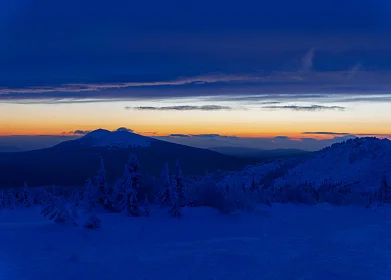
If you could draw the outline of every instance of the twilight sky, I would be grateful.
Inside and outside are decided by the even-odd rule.
[[[187,1],[70,0],[66,1],[40,0],[2,0],[0,6],[0,135],[59,135],[65,132],[103,128],[113,129],[123,126],[145,135],[196,134],[213,134],[274,139],[278,136],[318,139],[367,134],[385,136],[391,133],[391,2],[387,0],[333,0],[213,1],[209,0]]]

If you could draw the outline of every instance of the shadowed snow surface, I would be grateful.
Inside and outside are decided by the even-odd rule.
[[[171,280],[196,279],[315,279],[319,280],[346,279],[364,280],[391,279],[391,212],[385,208],[379,208],[375,210],[355,207],[335,207],[324,203],[316,206],[286,205],[275,204],[272,208],[260,207],[258,215],[239,214],[234,216],[223,216],[213,209],[207,208],[189,208],[184,210],[184,219],[178,220],[168,217],[166,209],[153,209],[151,218],[132,219],[120,214],[102,214],[102,228],[94,231],[51,224],[39,215],[39,209],[21,209],[0,211],[0,279],[13,280],[39,280],[66,279],[79,280],[85,279],[144,280],[167,279]]]

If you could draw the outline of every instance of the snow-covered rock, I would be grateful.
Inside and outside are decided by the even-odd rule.
[[[313,157],[291,169],[286,173],[284,177],[275,181],[275,186],[282,186],[288,184],[292,186],[306,182],[312,183],[316,189],[323,184],[327,184],[344,186],[348,186],[357,191],[366,191],[375,190],[380,187],[381,181],[383,175],[391,179],[391,141],[387,139],[380,139],[372,137],[358,138],[348,140],[344,142],[335,144],[322,150]]]
[[[155,139],[130,132],[131,131],[121,130],[111,131],[102,129],[98,129],[87,134],[79,139],[75,140],[81,144],[93,146],[114,147],[124,148],[139,147],[149,147],[152,141],[156,141]]]

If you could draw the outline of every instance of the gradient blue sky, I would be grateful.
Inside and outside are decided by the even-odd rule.
[[[78,0],[60,1],[38,0],[2,0],[0,6],[0,135],[25,134],[57,134],[78,130],[89,130],[101,127],[112,129],[123,125],[143,134],[154,133],[158,135],[181,134],[216,134],[246,137],[272,138],[282,135],[297,139],[305,137],[331,138],[333,134],[303,134],[303,132],[334,132],[338,133],[388,135],[391,124],[391,2],[386,0],[270,1],[172,1]]]

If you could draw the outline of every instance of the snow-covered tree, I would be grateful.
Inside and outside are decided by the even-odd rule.
[[[98,201],[97,192],[96,186],[94,185],[90,179],[88,179],[86,183],[85,190],[83,196],[83,205],[85,210],[90,211],[91,211],[96,208],[97,202]]]
[[[77,209],[74,205],[70,205],[66,202],[64,197],[61,197],[61,198],[53,196],[48,203],[43,209],[41,212],[44,216],[56,223],[67,223],[72,224],[77,226],[78,225],[77,220],[79,217],[79,213],[78,215]]]
[[[109,204],[110,194],[109,186],[107,183],[106,176],[106,172],[104,164],[103,158],[101,158],[100,165],[98,172],[95,177],[94,183],[97,187],[99,192],[98,203],[102,204],[106,206]]]
[[[25,182],[23,188],[21,192],[19,192],[19,202],[22,206],[26,207],[30,207],[32,203],[31,195],[27,185],[27,182]]]
[[[255,178],[253,176],[252,181],[250,188],[250,191],[253,192],[260,190],[258,188],[258,187],[255,182]]]
[[[80,195],[78,191],[74,191],[73,195],[72,196],[72,202],[75,206],[79,206],[80,204]]]
[[[129,158],[128,164],[129,170],[130,173],[139,172],[140,166],[137,156],[135,154],[131,154],[130,153]]]
[[[383,175],[381,185],[378,191],[378,197],[379,203],[380,205],[384,205],[384,203],[388,203],[391,202],[391,190],[389,185],[387,181],[387,179],[385,175]]]
[[[135,188],[133,188],[132,184],[132,180],[129,180],[127,183],[125,192],[123,196],[121,201],[119,203],[121,209],[125,209],[129,216],[136,217],[142,216],[142,210],[141,210],[139,201],[137,197],[137,192]],[[129,176],[130,175],[125,174],[125,178]]]
[[[42,204],[42,205],[46,204],[47,201],[51,198],[52,194],[45,189],[43,188],[34,188],[34,190],[32,193],[32,200],[33,204]]]
[[[173,217],[180,219],[182,216],[181,206],[178,193],[176,188],[171,188],[172,191],[170,195],[171,201],[171,206],[169,212]]]
[[[117,181],[114,186],[114,191],[111,200],[111,202],[115,211],[122,211],[123,209],[123,205],[122,205],[124,197],[127,191],[127,189],[132,188],[132,180],[130,172],[127,164],[125,164],[125,166],[123,174]]]
[[[6,203],[8,207],[8,208],[13,209],[15,208],[16,197],[13,189],[9,187],[7,195]]]
[[[150,211],[149,202],[147,194],[145,194],[145,196],[143,204],[143,208],[144,212],[143,210],[145,216],[149,216],[150,215]]]
[[[140,190],[141,186],[141,182],[143,177],[140,172],[140,165],[137,156],[134,154],[130,154],[128,162],[128,168],[132,178],[132,186],[138,190]]]
[[[4,208],[5,206],[5,199],[3,190],[0,190],[0,209]]]
[[[162,188],[158,196],[160,203],[161,206],[166,206],[171,204],[171,191],[172,187],[168,164],[166,162],[160,176],[160,181]]]
[[[178,198],[178,199],[180,206],[186,206],[185,188],[184,183],[182,172],[179,160],[177,160],[176,163],[175,175],[176,191]]]

